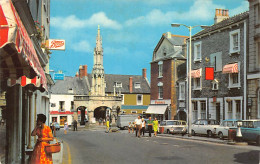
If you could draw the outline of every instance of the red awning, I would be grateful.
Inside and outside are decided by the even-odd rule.
[[[47,90],[47,83],[44,70],[42,68],[32,42],[18,14],[10,0],[4,0],[0,2],[0,78],[5,79],[10,79],[7,81],[13,81],[18,79],[23,79],[22,76],[26,76],[26,77],[31,79],[40,78],[40,84],[43,88]]]
[[[223,71],[224,74],[229,73],[238,73],[238,63],[233,63],[235,64],[229,64],[224,66]]]
[[[191,73],[191,77],[194,78],[200,78],[201,76],[201,69],[196,69],[198,70],[192,70]]]

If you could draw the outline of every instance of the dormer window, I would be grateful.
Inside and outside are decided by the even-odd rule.
[[[69,91],[67,92],[72,94],[73,93],[73,89],[71,88],[70,88],[67,90]]]
[[[141,88],[141,83],[140,82],[136,82],[134,85],[135,88]]]
[[[122,87],[122,83],[120,82],[115,82],[115,86],[118,87]]]
[[[216,79],[215,78],[212,82],[212,90],[218,90],[219,86],[219,81]]]

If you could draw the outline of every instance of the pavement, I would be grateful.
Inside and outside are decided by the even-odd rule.
[[[227,144],[234,143],[227,140],[221,140],[217,138],[212,138],[197,136],[193,136],[183,135],[185,136],[180,135],[162,134],[158,134],[158,137],[169,137],[178,139],[189,140],[199,141],[204,142],[208,142],[220,144]],[[61,151],[52,155],[53,160],[53,164],[60,164],[62,163],[63,155],[64,144],[62,140],[57,137],[58,140],[61,144]],[[95,125],[90,125],[86,126],[80,126],[78,127],[78,131],[82,131],[89,130],[93,131],[106,130],[106,126],[102,125],[99,126]],[[118,130],[120,131],[115,131],[117,132],[128,133],[128,131],[126,130]],[[257,146],[252,145],[252,147],[250,146],[252,149],[259,149],[259,147]],[[69,131],[72,131],[72,128],[70,128]],[[112,131],[111,129],[110,132]],[[116,129],[115,127],[114,129]]]

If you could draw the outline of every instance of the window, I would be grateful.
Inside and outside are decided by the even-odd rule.
[[[258,98],[257,96],[258,106],[258,118],[260,118],[260,88],[258,91],[258,96],[257,94]]]
[[[127,112],[126,111],[122,111],[123,114]]]
[[[163,87],[162,86],[158,86],[158,99],[163,99]]]
[[[116,87],[122,87],[122,83],[120,82],[116,82]]]
[[[234,119],[241,119],[241,116],[240,118],[241,114],[241,101],[239,100],[235,100],[236,106],[236,118]]]
[[[240,65],[238,62],[238,73],[229,73],[229,84],[228,88],[237,88],[241,87],[240,84],[241,86],[240,81]]]
[[[196,90],[200,90],[201,88],[201,78],[193,78],[193,89]]]
[[[136,114],[138,112],[136,111],[131,111],[132,114]]]
[[[124,96],[125,95],[121,94],[121,98],[122,98],[121,104],[124,104]]]
[[[134,84],[135,88],[141,88],[141,83],[139,82],[137,82]]]
[[[214,67],[214,70],[215,72],[222,71],[222,52],[218,52],[216,53],[210,54],[210,63],[211,67]]]
[[[201,104],[201,119],[206,119],[206,101],[202,101],[200,102]]]
[[[193,116],[193,120],[199,119],[198,118],[198,102],[197,101],[193,101],[192,104]]]
[[[256,17],[255,22],[256,25],[260,24],[260,4],[258,4],[254,6],[254,9],[255,13],[254,13]]]
[[[256,66],[257,70],[260,70],[260,54],[259,56],[260,52],[260,41],[259,39],[257,43],[256,41],[256,49],[257,47],[256,56],[256,63],[257,61]],[[260,17],[260,16],[259,15],[259,17]],[[260,22],[259,23],[260,25]]]
[[[230,100],[226,103],[228,103],[228,109],[227,113],[228,117],[227,119],[232,119],[232,111],[233,105],[232,100]]]
[[[65,101],[59,101],[59,110],[63,112],[64,110],[65,112]]]
[[[196,42],[198,43],[194,43],[194,61],[201,61],[201,42]]]
[[[180,83],[179,86],[179,100],[185,100],[185,83]]]
[[[71,110],[74,110],[74,101],[71,101]]]
[[[238,30],[235,30],[231,32],[230,33],[230,54],[239,52],[240,50],[240,29],[236,29]]]
[[[143,95],[139,94],[137,96],[137,105],[143,105]]]
[[[56,107],[56,103],[51,103],[51,107]]]
[[[218,90],[219,86],[219,83],[217,79],[214,79],[212,82],[212,90]]]
[[[163,62],[161,60],[158,64],[158,77],[162,77],[163,75]]]

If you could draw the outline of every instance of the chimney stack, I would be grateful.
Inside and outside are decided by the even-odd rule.
[[[220,22],[224,20],[224,19],[228,19],[229,17],[229,10],[223,9],[215,9],[215,15],[214,22],[215,24]]]
[[[143,68],[142,70],[142,74],[143,78],[147,78],[146,70],[147,72],[146,68]]]
[[[87,65],[83,65],[83,76],[86,77],[87,75]]]
[[[129,92],[132,93],[133,89],[133,82],[132,77],[129,77]]]
[[[82,78],[83,76],[83,70],[81,64],[79,67],[79,77]]]
[[[79,76],[80,78],[88,76],[87,75],[87,65],[82,65],[84,66],[80,65],[79,70]]]
[[[79,77],[79,73],[77,71],[75,77]]]

